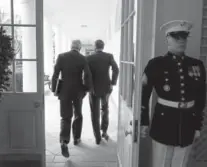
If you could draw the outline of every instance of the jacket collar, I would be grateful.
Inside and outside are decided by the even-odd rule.
[[[181,55],[177,55],[169,51],[168,51],[166,55],[167,57],[168,55],[171,59],[176,60],[184,60],[185,56],[185,53],[184,53]]]

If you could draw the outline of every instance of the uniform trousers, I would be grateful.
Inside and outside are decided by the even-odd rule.
[[[82,102],[83,98],[79,97],[76,97],[78,98],[60,100],[60,115],[61,117],[60,142],[63,142],[67,144],[70,142],[71,126],[71,125],[73,114],[74,112],[74,116],[75,116],[73,120],[72,127],[73,136],[74,140],[80,139],[81,138],[82,126]]]
[[[92,93],[89,94],[89,99],[91,111],[92,126],[93,128],[94,135],[96,139],[100,139],[101,138],[100,129],[104,132],[107,132],[108,127],[109,123],[109,112],[108,105],[110,93],[107,94],[100,97],[99,97]],[[101,111],[102,109],[101,116],[101,128],[100,125],[100,101],[101,103]]]
[[[154,140],[152,140],[152,167],[187,167],[187,164],[189,157],[191,151],[192,145],[190,145],[186,147],[178,147],[162,144]]]

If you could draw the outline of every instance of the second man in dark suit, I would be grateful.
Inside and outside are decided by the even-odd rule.
[[[82,100],[85,95],[85,91],[91,89],[92,85],[91,75],[86,58],[82,55],[79,52],[81,48],[81,41],[77,40],[72,41],[71,51],[63,53],[58,56],[53,75],[52,80],[52,91],[55,92],[56,88],[57,81],[60,73],[62,78],[62,82],[58,96],[60,100],[60,107],[61,123],[60,140],[62,152],[62,156],[69,157],[69,154],[67,145],[70,141],[71,121],[73,114],[73,108],[74,110],[75,118],[72,125],[73,134],[74,140],[74,144],[76,145],[80,142],[82,126]]]
[[[108,105],[109,95],[111,94],[113,85],[116,85],[119,71],[117,64],[114,59],[112,54],[107,53],[103,52],[104,46],[104,42],[101,40],[97,40],[95,43],[95,53],[91,55],[87,56],[88,63],[92,74],[93,86],[93,90],[89,95],[91,114],[93,129],[97,144],[100,144],[101,140],[100,125],[100,101],[101,103],[102,116],[101,123],[102,137],[108,140],[109,135],[108,137],[107,131],[109,123],[109,114]],[[112,79],[110,79],[109,70],[111,66],[112,68]]]

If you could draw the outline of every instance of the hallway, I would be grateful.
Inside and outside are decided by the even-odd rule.
[[[46,157],[47,167],[117,167],[117,159],[116,152],[117,130],[117,117],[118,119],[117,111],[115,107],[111,101],[110,106],[110,120],[109,131],[110,139],[108,144],[104,139],[100,145],[96,145],[92,129],[89,106],[88,101],[88,96],[85,97],[83,107],[83,118],[82,143],[78,146],[74,146],[72,139],[69,145],[70,157],[67,159],[62,156],[61,153],[59,141],[60,116],[59,115],[59,103],[56,97],[54,97],[52,93],[47,90],[45,94],[45,107],[46,141]]]

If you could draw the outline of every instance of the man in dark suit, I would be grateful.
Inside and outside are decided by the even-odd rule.
[[[109,95],[111,94],[113,85],[116,85],[119,71],[118,67],[114,59],[112,54],[107,53],[103,52],[104,46],[104,42],[101,40],[97,40],[95,43],[95,53],[89,56],[87,56],[88,63],[92,74],[93,86],[93,92],[89,93],[90,106],[91,110],[91,114],[93,129],[97,144],[100,144],[101,140],[100,127],[100,103],[101,101],[102,116],[101,123],[102,137],[108,140],[109,136],[108,137],[107,131],[109,123],[109,114],[108,105]],[[110,79],[109,72],[110,67],[112,67],[112,80]]]
[[[87,90],[91,89],[92,85],[91,74],[87,62],[86,58],[82,55],[79,52],[81,48],[81,41],[77,40],[72,41],[71,51],[63,53],[58,56],[56,64],[54,69],[54,73],[52,79],[52,91],[55,92],[56,90],[57,82],[60,72],[62,81],[58,96],[60,100],[60,107],[61,123],[60,140],[62,152],[62,156],[69,157],[69,153],[67,145],[70,141],[71,121],[73,114],[73,108],[74,110],[75,118],[73,122],[72,126],[74,141],[75,145],[79,144],[81,136],[82,124],[82,101],[85,95]]]

